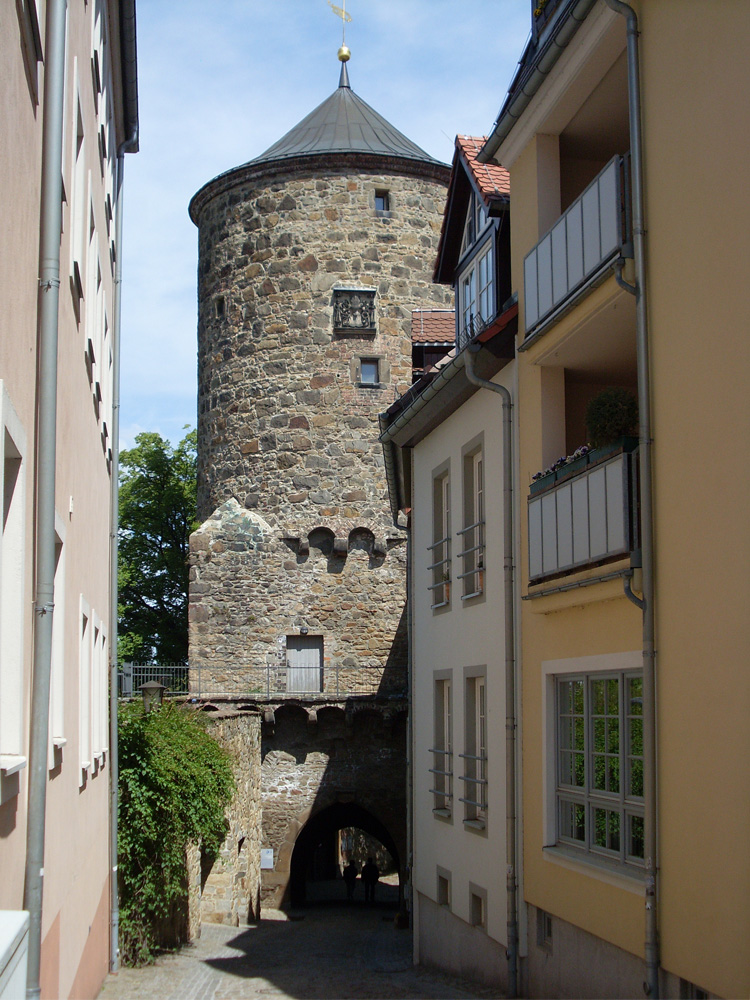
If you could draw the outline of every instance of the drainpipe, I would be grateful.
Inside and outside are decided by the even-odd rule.
[[[406,562],[407,572],[407,669],[408,673],[407,682],[407,793],[406,799],[407,815],[407,850],[408,896],[406,903],[413,934],[415,913],[414,904],[413,869],[413,844],[414,840],[413,829],[413,779],[414,757],[413,732],[413,644],[413,537],[412,522],[413,512],[410,512],[407,533],[407,558]]]
[[[119,806],[118,701],[118,555],[119,503],[119,449],[121,308],[124,154],[132,138],[118,148],[115,223],[115,253],[116,257],[114,291],[113,360],[112,457],[110,495],[110,584],[109,641],[110,749],[110,932],[110,972],[117,972],[119,968],[119,903],[118,880],[118,812]]]
[[[627,55],[632,184],[633,242],[635,270],[636,324],[639,417],[640,491],[642,564],[644,705],[644,848],[646,877],[645,890],[645,956],[647,981],[643,984],[646,995],[656,1000],[659,996],[659,957],[657,903],[657,805],[655,623],[654,600],[654,537],[652,494],[652,451],[644,209],[643,186],[643,155],[639,67],[638,24],[635,10],[621,0],[605,0],[608,7],[627,18]]]
[[[60,275],[60,247],[62,227],[62,179],[61,175],[65,62],[66,0],[49,0],[47,5],[40,211],[39,332],[38,345],[36,465],[36,524],[34,557],[35,597],[33,628],[33,665],[29,746],[29,765],[24,906],[30,917],[26,997],[40,997],[40,975],[49,717],[49,704],[54,598],[57,370],[58,314]]]
[[[503,546],[504,586],[505,677],[506,731],[506,837],[507,954],[508,972],[507,997],[518,997],[518,930],[516,862],[516,765],[515,666],[513,550],[512,417],[512,404],[510,392],[503,386],[475,375],[472,356],[482,348],[480,344],[472,344],[465,350],[465,374],[470,383],[497,393],[502,397],[503,497],[503,515],[504,537]]]

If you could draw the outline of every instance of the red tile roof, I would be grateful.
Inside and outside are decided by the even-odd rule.
[[[453,343],[455,338],[455,314],[453,310],[413,310],[411,327],[412,343],[435,343],[444,344]]]
[[[510,193],[509,175],[507,169],[494,164],[481,164],[476,161],[476,157],[486,141],[486,137],[479,137],[456,135],[456,145],[461,152],[471,173],[485,200],[504,196],[508,197]]]

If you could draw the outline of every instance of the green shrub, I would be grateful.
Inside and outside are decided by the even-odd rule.
[[[138,965],[152,961],[159,946],[159,925],[167,921],[187,896],[186,848],[189,840],[200,840],[207,855],[217,855],[228,829],[225,813],[235,787],[230,755],[207,733],[203,715],[190,707],[167,704],[146,714],[139,702],[120,707],[119,724],[119,771],[118,865],[120,900],[120,947],[123,964]]]
[[[617,441],[624,436],[637,434],[638,422],[638,406],[636,398],[631,391],[620,387],[611,387],[604,390],[591,399],[586,410],[586,424],[590,446],[594,448],[604,447]]]

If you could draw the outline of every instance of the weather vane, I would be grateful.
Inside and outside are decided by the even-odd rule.
[[[328,0],[328,4],[336,15],[342,19],[342,44],[338,52],[338,57],[342,62],[346,62],[350,57],[350,51],[345,42],[345,25],[352,20],[351,15],[346,12],[345,5],[346,0],[342,0],[344,6],[340,7],[332,2],[332,0]]]

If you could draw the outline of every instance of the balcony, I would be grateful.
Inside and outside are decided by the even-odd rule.
[[[631,238],[629,175],[629,155],[614,157],[564,213],[551,229],[524,259],[525,328],[527,336],[586,287],[595,283],[621,254]]]
[[[637,452],[622,451],[589,467],[565,480],[552,483],[548,489],[529,497],[528,506],[529,548],[529,575],[531,584],[562,573],[569,572],[627,554],[639,546],[637,491]]]

